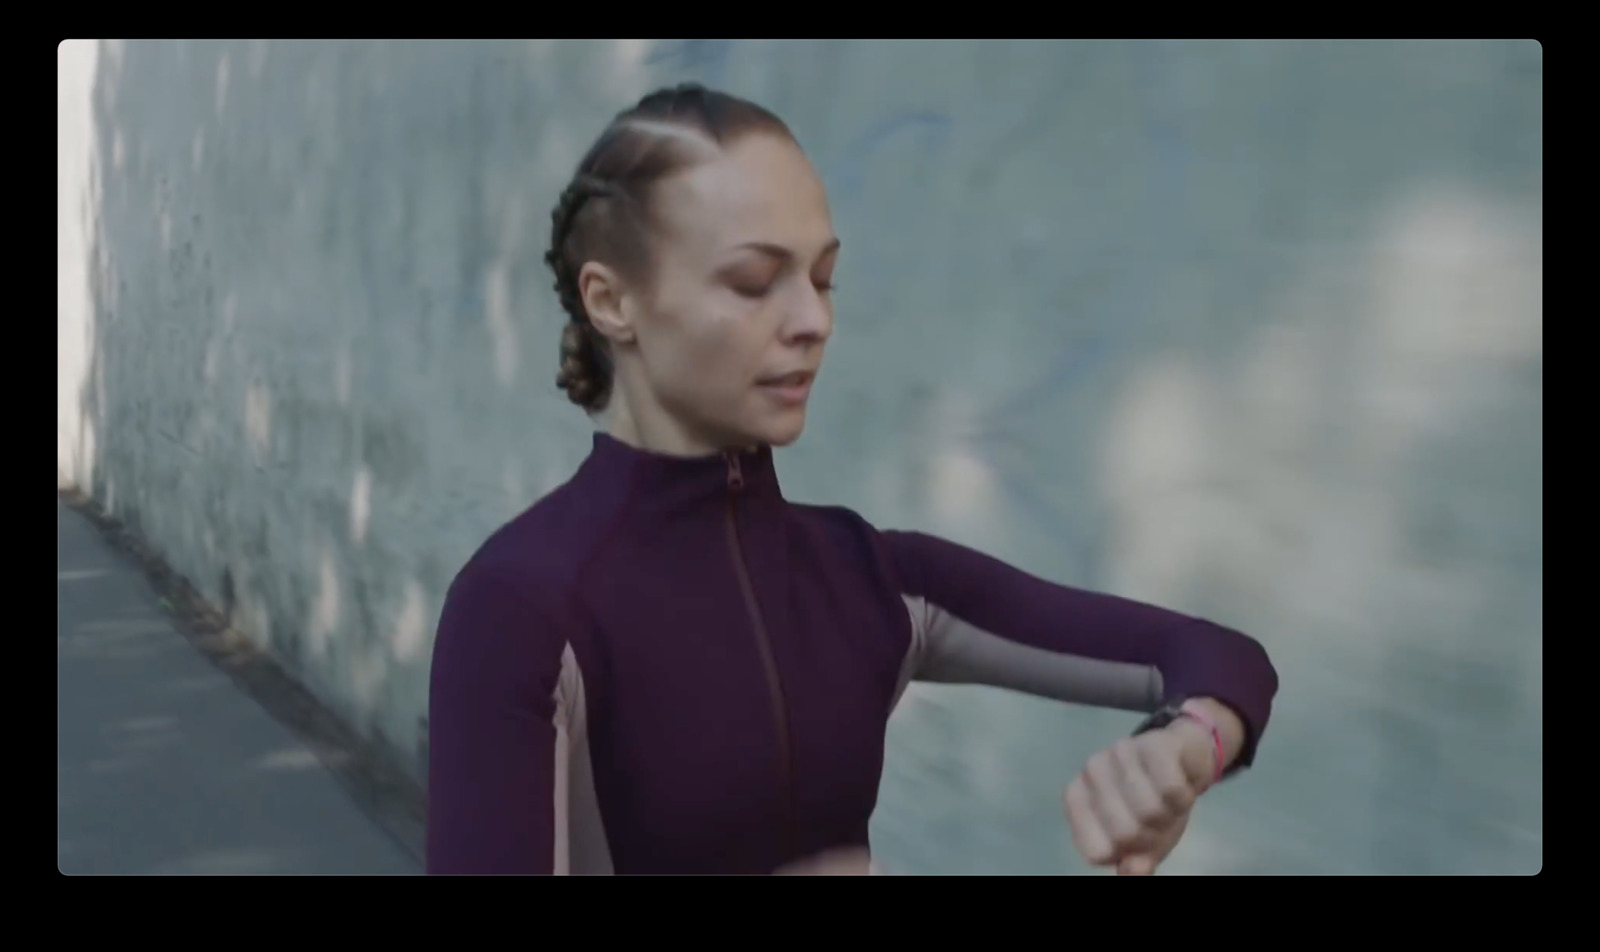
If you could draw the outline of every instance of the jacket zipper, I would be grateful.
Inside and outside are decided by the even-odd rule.
[[[777,733],[780,763],[782,835],[785,860],[792,859],[794,844],[793,770],[791,740],[785,698],[771,643],[748,571],[739,537],[736,501],[745,484],[737,453],[730,452],[725,455],[728,466],[728,480],[727,533],[735,567],[767,678]]]

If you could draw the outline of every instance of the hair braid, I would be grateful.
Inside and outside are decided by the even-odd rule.
[[[694,147],[694,139],[716,147],[757,128],[788,135],[788,129],[776,116],[753,103],[694,84],[683,84],[655,91],[615,118],[581,161],[572,181],[562,192],[551,215],[551,243],[544,259],[554,274],[557,299],[569,318],[562,332],[557,383],[571,401],[592,413],[606,408],[615,382],[610,345],[590,321],[577,280],[584,262],[600,261],[635,277],[648,262],[647,238],[650,189],[656,181],[702,159],[706,151]],[[662,132],[664,124],[692,134],[686,137]]]
[[[574,225],[593,198],[611,198],[611,189],[603,182],[580,174],[564,190],[552,214],[551,246],[544,258],[555,274],[554,288],[561,306],[569,318],[561,336],[559,369],[556,382],[572,402],[591,412],[603,409],[609,398],[611,380],[610,363],[602,337],[589,320],[579,287],[577,262],[582,260],[583,250],[574,233]]]

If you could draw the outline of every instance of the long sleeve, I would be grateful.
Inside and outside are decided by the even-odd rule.
[[[529,604],[541,600],[519,593],[481,569],[469,568],[455,581],[447,597],[436,636],[430,682],[427,849],[426,868],[429,874],[549,874],[556,870],[559,837],[556,788],[559,777],[556,696],[566,641],[551,605]]]
[[[1149,712],[1174,699],[1209,697],[1230,707],[1243,721],[1246,738],[1233,768],[1249,767],[1266,726],[1278,684],[1277,674],[1261,645],[1253,638],[1200,619],[1114,596],[1075,589],[1040,579],[984,554],[936,537],[914,532],[882,532],[913,620],[913,640],[904,676],[912,680],[994,686],[1079,704]]]

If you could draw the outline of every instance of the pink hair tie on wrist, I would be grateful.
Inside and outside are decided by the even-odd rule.
[[[1200,724],[1210,732],[1213,742],[1215,770],[1213,780],[1213,785],[1222,778],[1225,767],[1225,755],[1220,730],[1214,720],[1196,705],[1189,703],[1184,703],[1180,709],[1180,715],[1188,718]]]

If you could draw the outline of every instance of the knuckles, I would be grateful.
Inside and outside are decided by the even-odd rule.
[[[1173,819],[1173,814],[1169,806],[1163,802],[1155,803],[1141,803],[1134,808],[1134,814],[1137,820],[1144,826],[1148,828],[1162,828]]]
[[[1108,848],[1104,849],[1099,849],[1089,850],[1084,853],[1085,859],[1093,865],[1108,865],[1116,859],[1117,854],[1111,849]]]
[[[1186,784],[1170,783],[1159,786],[1158,791],[1163,803],[1174,814],[1180,815],[1186,812],[1193,806],[1195,799],[1193,792]]]
[[[1191,809],[1197,796],[1185,779],[1180,765],[1183,749],[1180,739],[1159,731],[1123,739],[1090,757],[1083,771],[1063,791],[1063,808],[1081,834],[1079,846],[1086,860],[1100,866],[1147,847]]]
[[[1087,788],[1081,776],[1072,781],[1065,790],[1063,796],[1063,806],[1070,813],[1086,808],[1088,799]]]

